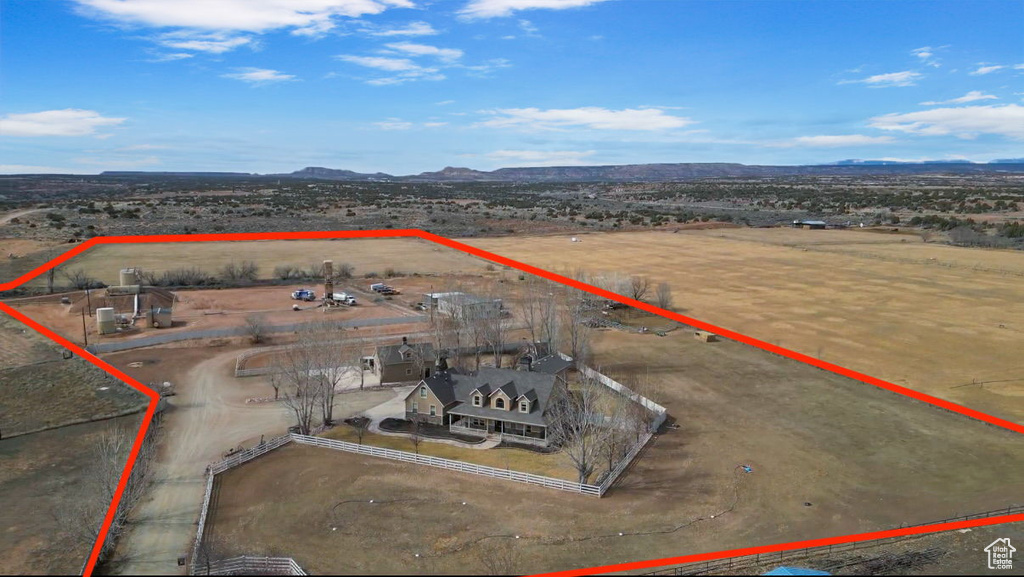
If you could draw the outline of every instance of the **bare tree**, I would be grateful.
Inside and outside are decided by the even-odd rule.
[[[265,319],[263,315],[255,314],[251,314],[246,317],[245,322],[246,331],[252,344],[259,344],[263,342],[264,338],[264,331]]]
[[[520,553],[517,540],[513,539],[506,542],[492,539],[478,542],[474,552],[476,557],[484,567],[487,575],[501,576],[506,575],[518,575],[522,572],[520,568]]]
[[[643,302],[648,294],[650,287],[650,282],[648,278],[639,275],[635,275],[630,278],[629,292],[632,299]]]
[[[644,368],[643,370],[635,370],[628,373],[623,379],[623,384],[632,391],[631,401],[625,408],[623,415],[626,428],[632,432],[635,442],[651,431],[657,415],[641,402],[642,397],[653,401],[652,397],[656,395],[656,389],[650,377],[648,369]]]
[[[307,436],[312,429],[313,418],[318,408],[322,408],[322,397],[324,390],[318,373],[319,365],[316,356],[318,352],[315,347],[306,345],[300,335],[300,342],[289,348],[280,356],[276,367],[271,373],[272,386],[283,392],[283,402],[293,414],[300,433]]]
[[[586,293],[569,287],[564,287],[562,293],[562,310],[568,345],[574,363],[577,368],[585,362],[589,352],[589,344],[592,331],[590,324],[589,306],[586,299]]]
[[[593,378],[580,375],[574,388],[558,395],[551,405],[551,424],[548,430],[552,440],[558,445],[577,469],[579,483],[586,483],[593,472],[602,455],[602,451],[606,445],[605,437],[610,428],[604,425],[604,417],[601,411],[607,389]]]
[[[411,426],[410,427],[409,439],[414,448],[416,454],[418,454],[418,450],[422,440],[422,435],[423,423],[422,416],[417,413],[412,415],[410,422]]]
[[[83,269],[60,269],[61,274],[70,284],[74,289],[81,290],[96,288],[101,288],[105,285],[90,275]]]
[[[365,415],[361,414],[352,418],[351,422],[354,429],[360,445],[361,445],[364,437],[368,429],[371,422],[371,419]]]
[[[482,323],[483,337],[491,352],[495,368],[502,368],[502,357],[505,345],[508,339],[509,326],[505,318],[503,309],[492,310],[489,304],[482,312],[483,316],[478,320]],[[493,283],[485,293],[485,298],[489,303],[499,301],[504,302],[507,297],[506,291],[502,288],[505,283]]]
[[[463,334],[466,329],[463,308],[456,303],[443,306],[440,302],[433,308],[431,314],[431,320],[435,337],[435,349],[439,354],[445,351],[454,351],[455,354],[447,355],[448,363],[453,366],[459,363],[461,349],[463,341]],[[445,282],[443,291],[448,293],[455,292],[461,292],[452,277],[448,277]]]
[[[258,277],[259,265],[250,259],[239,262],[232,261],[222,267],[220,271],[222,279],[230,283],[246,283],[255,281]]]
[[[67,491],[62,491],[54,506],[52,514],[57,521],[64,549],[80,551],[89,550],[95,541],[126,467],[128,457],[136,441],[133,427],[112,425],[99,434],[92,447],[89,463],[83,473],[83,478]],[[153,421],[143,440],[100,552],[100,560],[105,559],[113,550],[118,540],[124,533],[127,516],[138,503],[150,484],[151,464],[155,456],[157,421]]]
[[[657,285],[655,296],[658,307],[667,310],[671,310],[672,304],[672,299],[671,286],[666,282],[662,282]]]

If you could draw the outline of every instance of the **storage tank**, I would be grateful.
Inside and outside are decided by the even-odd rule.
[[[98,333],[102,335],[116,333],[116,326],[114,308],[110,307],[103,307],[95,309],[96,315]]]
[[[125,268],[120,271],[119,286],[139,285],[138,270],[135,268]]]

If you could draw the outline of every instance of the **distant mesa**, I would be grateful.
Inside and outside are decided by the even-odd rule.
[[[437,172],[424,172],[415,175],[397,176],[380,172],[366,173],[321,167],[307,167],[290,173],[276,174],[261,174],[226,172],[169,172],[113,171],[102,172],[100,176],[121,177],[207,177],[259,179],[296,179],[365,182],[474,182],[521,183],[610,182],[658,182],[689,181],[707,178],[763,178],[805,176],[844,176],[942,174],[1024,173],[1024,158],[994,160],[988,163],[977,163],[965,160],[942,160],[914,162],[850,159],[819,165],[795,165],[791,166],[747,165],[735,163],[679,163],[501,168],[493,171],[482,171],[464,167],[447,167]]]

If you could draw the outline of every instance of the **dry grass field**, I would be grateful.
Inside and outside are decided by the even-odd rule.
[[[522,572],[550,571],[875,530],[1003,507],[1024,491],[1024,442],[1019,435],[734,342],[701,343],[680,330],[663,337],[602,330],[595,344],[595,361],[613,375],[648,365],[660,389],[655,399],[665,405],[678,428],[668,428],[611,491],[601,499],[323,449],[288,446],[221,476],[209,532],[223,553],[289,555],[315,573],[476,573],[486,570],[476,556],[482,539],[510,543],[518,533]],[[743,473],[740,465],[752,466],[752,473]]]
[[[581,267],[590,271],[648,275],[653,281],[671,283],[676,309],[683,314],[1000,417],[1024,424],[1024,252],[959,248],[922,242],[917,236],[856,231],[810,231],[787,229],[731,229],[700,231],[584,234],[580,243],[571,243],[567,236],[492,238],[466,241],[475,246],[552,271]]]
[[[126,428],[137,429],[142,422],[139,414],[108,421],[87,423],[11,438],[0,441],[0,557],[0,574],[9,575],[43,574],[64,575],[79,574],[91,547],[80,545],[63,533],[57,518],[61,513],[61,491],[81,491],[80,485],[94,456],[92,450],[94,441],[115,423]]]
[[[254,260],[260,267],[260,278],[272,278],[275,266],[288,265],[306,268],[332,258],[336,267],[342,263],[352,264],[355,276],[361,277],[368,272],[383,274],[388,267],[397,271],[414,271],[422,273],[443,273],[459,271],[482,271],[486,262],[420,239],[397,238],[393,239],[357,239],[172,243],[101,245],[90,249],[65,266],[70,269],[84,269],[93,277],[108,284],[117,284],[120,269],[124,267],[138,267],[148,272],[160,273],[177,268],[196,266],[213,275],[227,263]],[[39,277],[30,282],[28,286],[45,286],[45,278]]]

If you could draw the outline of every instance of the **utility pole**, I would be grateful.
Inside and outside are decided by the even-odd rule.
[[[85,312],[83,308],[82,313],[82,319],[83,337],[84,343],[87,348],[88,345],[87,328],[85,318]]]
[[[88,311],[89,311],[87,316],[92,317],[92,309],[91,304],[90,289],[86,288],[87,303]]]

